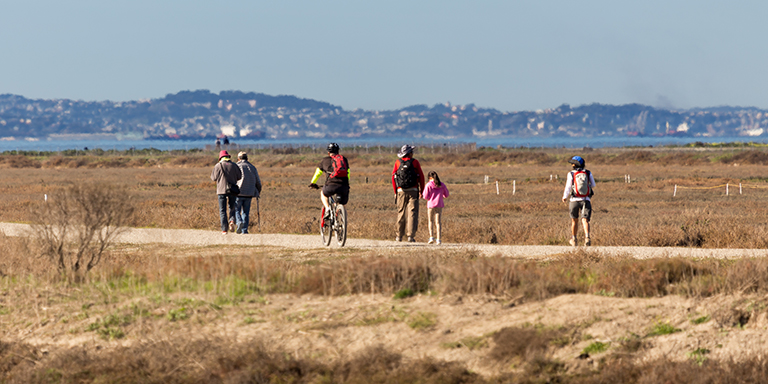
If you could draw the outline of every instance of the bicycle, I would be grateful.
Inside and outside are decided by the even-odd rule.
[[[336,202],[338,199],[338,195],[336,195],[327,197],[331,211],[331,215],[327,217],[325,215],[325,207],[323,207],[321,211],[320,230],[324,246],[329,246],[331,242],[331,238],[335,235],[339,246],[343,247],[345,244],[347,236],[347,215],[345,206]]]

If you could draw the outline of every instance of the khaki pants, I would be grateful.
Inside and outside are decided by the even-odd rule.
[[[434,238],[437,240],[441,240],[441,227],[442,207],[436,207],[434,208],[428,208],[428,214],[429,220],[428,225],[430,238]]]
[[[413,189],[402,190],[398,190],[397,195],[398,218],[397,219],[397,236],[402,238],[404,234],[408,237],[414,237],[418,227],[419,201],[419,193],[418,188],[411,188]]]

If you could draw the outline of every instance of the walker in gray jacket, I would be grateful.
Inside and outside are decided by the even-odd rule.
[[[229,185],[237,183],[237,180],[241,178],[241,172],[239,167],[234,163],[230,161],[230,156],[226,150],[222,150],[219,155],[219,161],[215,166],[211,174],[211,180],[216,181],[222,234],[226,234],[228,230],[235,231],[235,219],[232,214],[235,207],[236,196],[228,193]],[[227,208],[229,208],[229,219],[227,213]]]
[[[235,215],[237,228],[236,232],[240,234],[248,234],[250,210],[252,199],[255,196],[257,200],[257,216],[258,214],[258,203],[262,187],[261,181],[257,170],[255,166],[248,162],[248,158],[246,152],[240,152],[238,155],[238,166],[241,172],[241,177],[237,182],[240,192],[236,199],[235,208]]]

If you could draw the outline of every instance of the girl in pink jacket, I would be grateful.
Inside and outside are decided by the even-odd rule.
[[[442,212],[444,205],[443,199],[450,196],[446,185],[440,181],[439,177],[435,171],[429,171],[428,176],[429,181],[426,185],[423,191],[423,198],[427,200],[429,232],[429,244],[441,244],[441,222]]]

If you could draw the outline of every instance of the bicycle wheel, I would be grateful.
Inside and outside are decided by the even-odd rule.
[[[336,222],[334,226],[338,245],[343,247],[345,244],[347,236],[347,215],[346,211],[345,206],[339,204],[336,208]]]
[[[320,230],[322,238],[323,243],[325,246],[329,246],[331,241],[332,235],[332,220],[331,218],[323,220],[323,212],[321,208]]]

